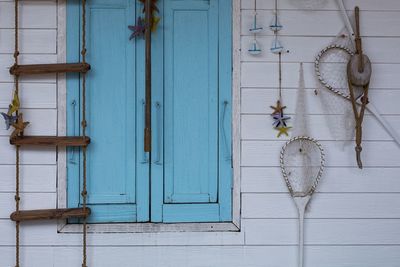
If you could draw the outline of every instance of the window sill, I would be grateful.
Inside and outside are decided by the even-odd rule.
[[[174,232],[240,232],[240,227],[232,222],[228,222],[224,223],[173,223],[169,224],[163,223],[123,223],[101,224],[88,224],[88,232],[91,233],[151,233]],[[68,224],[64,221],[59,223],[58,228],[58,233],[82,233],[82,224]]]

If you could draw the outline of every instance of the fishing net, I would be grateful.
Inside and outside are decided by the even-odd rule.
[[[347,64],[354,50],[354,46],[347,30],[343,29],[335,39],[325,48],[320,52],[316,59],[315,66],[317,79],[319,80],[318,85],[318,94],[320,98],[323,112],[326,116],[326,122],[330,133],[333,139],[337,141],[343,141],[343,145],[351,142],[348,141],[353,139],[355,126],[355,122],[352,108],[347,98],[349,94],[347,78]],[[361,95],[362,91],[357,91],[356,95]]]
[[[320,144],[312,138],[310,137],[307,109],[307,101],[305,87],[303,66],[301,63],[299,74],[299,86],[297,94],[296,115],[294,122],[293,136],[297,136],[292,139],[283,147],[281,155],[281,162],[282,172],[289,190],[292,196],[305,196],[311,194],[314,190],[319,181],[323,157],[322,148]]]
[[[280,156],[280,165],[283,176],[289,191],[297,207],[299,215],[299,267],[303,267],[304,243],[304,214],[312,195],[316,189],[322,175],[324,167],[324,153],[321,145],[314,139],[308,136],[308,127],[307,108],[305,91],[303,65],[301,63],[300,68],[299,88],[297,98],[296,115],[294,123],[295,128],[293,133],[299,135],[289,140],[282,148]]]

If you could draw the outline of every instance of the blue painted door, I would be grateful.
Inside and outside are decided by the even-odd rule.
[[[92,140],[88,150],[88,185],[89,205],[92,209],[91,222],[218,222],[231,220],[231,70],[231,0],[166,0],[157,2],[160,12],[161,21],[152,39],[152,97],[153,101],[152,116],[152,150],[150,155],[143,152],[144,104],[144,40],[140,38],[130,42],[127,25],[132,25],[142,13],[142,5],[136,0],[90,0],[88,4],[88,62],[93,66],[88,76],[88,134]],[[82,171],[79,151],[69,151],[68,176],[68,203],[71,208],[80,205],[80,192],[79,181]],[[69,0],[68,23],[68,61],[79,61],[79,4]],[[75,110],[71,105],[68,109],[68,135],[79,134],[79,101],[79,76],[70,76],[68,80],[68,103],[77,103]]]
[[[151,217],[153,221],[172,222],[206,222],[231,220],[231,115],[231,2],[222,0],[164,0],[162,17],[163,21],[162,30],[156,34],[163,34],[163,74],[155,75],[155,79],[163,77],[163,90],[158,90],[154,109],[153,162],[151,169],[152,204]],[[160,62],[158,56],[155,60],[156,65]]]
[[[136,81],[136,54],[140,47],[128,39],[130,32],[127,26],[135,23],[135,0],[92,0],[87,2],[87,61],[93,66],[87,77],[87,118],[88,124],[87,133],[91,138],[92,142],[88,148],[87,171],[88,181],[88,204],[92,211],[91,222],[124,222],[149,221],[149,216],[148,206],[149,200],[148,188],[149,172],[147,157],[143,152],[141,142],[143,119],[143,91]],[[81,159],[72,159],[80,154],[71,152],[68,166],[69,194],[68,202],[71,207],[81,205],[81,200],[79,196],[81,189],[76,186],[76,178],[81,177],[78,173],[82,174],[82,163],[78,164]],[[69,111],[69,118],[73,126],[69,128],[69,134],[78,134],[80,120],[78,117],[81,112],[77,109]],[[68,7],[75,10],[68,13],[77,15],[73,18],[69,17],[71,24],[69,28],[75,27],[80,28],[79,22],[81,9],[77,1]],[[69,86],[68,99],[70,103],[83,101],[79,97],[79,91]],[[79,61],[79,47],[72,53],[68,53],[69,61]],[[75,38],[71,36],[72,42],[79,43]]]

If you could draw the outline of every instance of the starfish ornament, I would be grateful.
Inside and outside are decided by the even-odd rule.
[[[132,32],[131,36],[130,36],[129,40],[131,40],[135,38],[140,36],[144,37],[145,30],[145,26],[144,21],[142,18],[143,17],[138,17],[137,22],[137,24],[133,26],[131,25],[128,26],[128,27]]]
[[[157,27],[161,19],[160,17],[156,16],[157,17],[153,17],[151,31],[154,32],[157,30]]]
[[[7,114],[9,113],[5,113],[1,112],[0,114],[2,115],[5,121],[6,126],[6,130],[9,130],[11,125],[15,123],[16,123],[17,119],[17,116],[9,115]]]
[[[289,136],[289,135],[288,131],[293,127],[281,127],[277,128],[274,128],[279,131],[277,136],[278,138],[282,136],[282,135]]]
[[[291,117],[284,115],[281,113],[277,113],[272,115],[274,120],[273,125],[276,128],[281,126],[286,127],[287,127],[287,125],[286,121],[290,119]]]
[[[11,125],[15,128],[10,137],[10,139],[14,139],[15,138],[23,132],[25,128],[29,125],[29,122],[24,122],[23,119],[23,115],[24,114],[20,113],[16,122]]]
[[[276,106],[270,106],[270,108],[274,110],[272,114],[272,115],[280,113],[283,114],[283,110],[286,109],[286,106],[282,106],[281,102],[278,100],[276,104]]]
[[[7,114],[11,116],[14,112],[18,111],[20,106],[20,102],[19,99],[18,94],[14,94],[14,97],[11,104],[9,106],[8,112]]]

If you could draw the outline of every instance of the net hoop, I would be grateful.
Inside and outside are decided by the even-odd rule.
[[[350,95],[343,92],[335,88],[334,88],[325,80],[320,71],[320,61],[324,54],[332,50],[337,49],[341,50],[349,54],[349,56],[353,56],[354,52],[349,48],[345,46],[341,45],[333,44],[335,45],[330,45],[326,47],[321,51],[318,54],[315,60],[315,72],[317,76],[318,79],[323,86],[336,94],[341,96],[349,100],[350,100]]]
[[[299,136],[292,138],[288,141],[284,145],[281,150],[280,157],[280,166],[285,182],[292,197],[304,197],[308,195],[312,195],[316,189],[322,176],[325,166],[325,155],[324,150],[321,144],[315,139],[308,136]],[[288,145],[299,140],[309,141],[315,144],[315,145],[318,149],[320,153],[320,166],[315,180],[309,191],[303,195],[299,195],[299,194],[294,192],[291,184],[289,180],[289,175],[286,171],[284,160],[284,157],[286,149]]]

